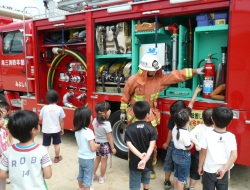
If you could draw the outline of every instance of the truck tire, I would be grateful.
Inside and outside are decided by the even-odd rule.
[[[112,128],[112,133],[114,141],[114,144],[117,151],[116,156],[123,159],[128,159],[128,149],[126,144],[124,140],[125,136],[125,133],[127,125],[126,123],[121,121],[120,118],[120,111],[121,110],[117,111],[112,114],[111,115],[109,120],[110,120]]]

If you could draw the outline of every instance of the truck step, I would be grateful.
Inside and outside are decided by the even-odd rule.
[[[21,100],[19,99],[11,99],[10,101],[12,106],[16,107],[20,107],[21,109]]]
[[[33,56],[26,56],[26,59],[33,59],[35,57]]]

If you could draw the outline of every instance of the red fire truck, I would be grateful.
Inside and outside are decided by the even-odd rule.
[[[119,157],[127,157],[127,148],[124,142],[124,135],[127,125],[119,120],[120,112],[120,98],[127,78],[138,71],[138,65],[141,55],[146,52],[157,55],[163,65],[164,73],[167,74],[175,69],[208,67],[203,77],[195,76],[191,79],[168,87],[159,94],[158,107],[161,112],[161,123],[158,127],[159,137],[157,144],[160,149],[167,137],[167,126],[170,104],[179,99],[184,100],[188,103],[197,85],[203,85],[203,92],[198,97],[194,105],[193,119],[192,124],[194,126],[201,122],[201,110],[223,104],[228,106],[233,110],[234,118],[228,129],[236,135],[238,146],[237,164],[250,165],[248,149],[250,130],[250,104],[247,77],[250,72],[248,61],[248,46],[250,42],[250,0],[165,0],[151,0],[147,1],[125,1],[117,5],[102,5],[98,7],[85,7],[84,10],[59,16],[13,23],[9,18],[0,17],[0,41],[1,45],[0,58],[0,87],[1,91],[0,100],[9,102],[12,111],[24,108],[38,113],[46,103],[45,94],[50,89],[58,90],[61,98],[58,104],[62,106],[66,114],[65,129],[73,131],[73,114],[76,107],[83,106],[88,106],[93,110],[98,101],[107,101],[111,104],[112,114],[110,118],[112,125],[115,144]],[[225,84],[223,90],[224,94],[217,100],[211,98],[210,94],[221,84]]]

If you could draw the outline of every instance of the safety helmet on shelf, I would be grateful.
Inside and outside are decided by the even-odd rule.
[[[139,68],[147,71],[156,71],[162,68],[162,66],[159,62],[157,57],[151,54],[145,54],[141,59],[139,66]]]

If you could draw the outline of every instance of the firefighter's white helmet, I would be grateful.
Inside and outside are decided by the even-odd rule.
[[[139,65],[139,68],[147,71],[156,71],[160,69],[161,69],[162,65],[159,62],[157,57],[151,54],[145,54],[141,59],[141,61]]]

